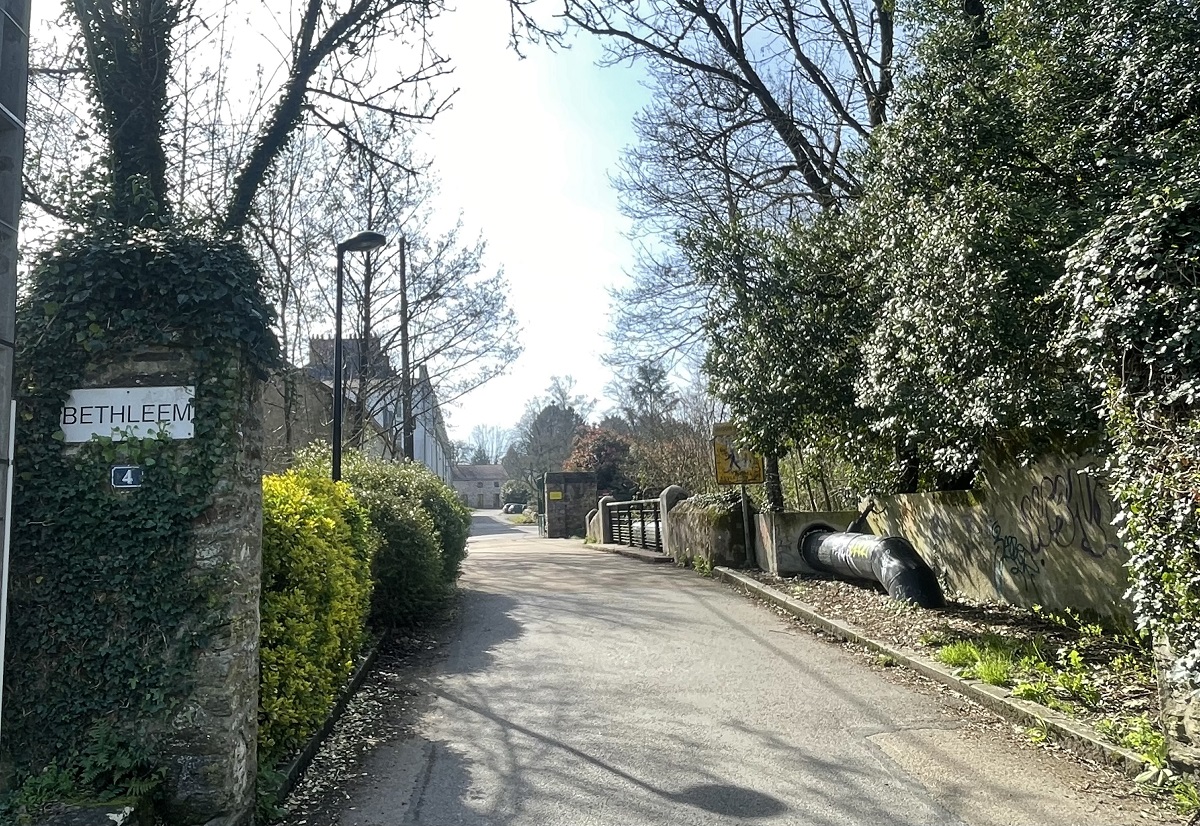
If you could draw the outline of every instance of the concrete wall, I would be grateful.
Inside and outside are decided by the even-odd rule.
[[[973,599],[1005,601],[1022,606],[1040,605],[1052,609],[1085,609],[1110,618],[1129,619],[1131,609],[1122,597],[1127,586],[1126,553],[1111,523],[1114,504],[1093,471],[1098,463],[1086,458],[1050,457],[1024,467],[985,465],[982,480],[973,491],[876,497],[876,508],[882,511],[868,516],[869,527],[878,535],[898,535],[907,539],[947,585]]]
[[[670,510],[663,520],[664,548],[677,564],[694,566],[698,558],[707,564],[734,567],[746,567],[745,539],[740,512],[731,513],[708,507],[694,504],[691,500],[685,500]]]
[[[846,529],[858,514],[854,512],[803,512],[771,513],[760,513],[755,519],[757,532],[755,549],[758,568],[776,576],[790,576],[813,572],[800,555],[799,543],[802,536],[814,527],[827,527],[840,531]]]
[[[597,498],[596,478],[593,473],[573,472],[545,473],[543,511],[546,536],[550,538],[565,538],[584,535],[588,527],[588,513],[596,506]]]

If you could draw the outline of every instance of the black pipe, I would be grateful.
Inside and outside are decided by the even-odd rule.
[[[802,535],[799,549],[804,560],[816,570],[879,582],[892,598],[913,603],[923,608],[939,608],[944,606],[945,600],[936,576],[907,540],[899,537],[878,537],[866,534],[815,530]]]

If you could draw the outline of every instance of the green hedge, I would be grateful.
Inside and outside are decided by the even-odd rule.
[[[343,457],[343,479],[349,483],[359,501],[368,509],[370,520],[381,535],[382,543],[374,563],[375,592],[372,602],[372,621],[380,628],[411,626],[425,621],[451,594],[465,556],[471,516],[452,489],[425,467],[417,463],[376,460],[352,451]],[[318,443],[297,455],[297,467],[316,474],[329,474],[329,447]]]
[[[260,761],[267,765],[300,748],[328,716],[362,646],[372,588],[371,563],[380,539],[367,518],[367,511],[350,492],[349,486],[310,474],[291,472],[263,479],[263,551],[259,736]]]

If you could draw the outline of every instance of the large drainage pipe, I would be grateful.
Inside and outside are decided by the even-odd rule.
[[[945,600],[935,574],[919,556],[908,541],[899,537],[878,537],[866,534],[828,531],[817,529],[804,534],[800,540],[801,555],[810,566],[819,571],[879,582],[892,598],[911,602],[923,608],[938,608],[944,606]]]

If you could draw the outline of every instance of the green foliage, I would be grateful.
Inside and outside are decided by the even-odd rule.
[[[381,628],[412,626],[422,624],[442,605],[449,594],[449,584],[444,580],[441,555],[435,537],[434,523],[418,502],[409,497],[379,490],[356,490],[356,495],[369,512],[372,523],[380,533],[382,544],[376,556],[373,571],[375,582],[371,613],[374,624]]]
[[[277,355],[268,310],[256,289],[258,266],[238,244],[161,232],[104,227],[90,234],[68,236],[36,264],[18,310],[16,478],[13,495],[12,560],[4,718],[5,745],[20,771],[31,772],[82,749],[87,731],[106,720],[136,752],[152,753],[154,737],[189,686],[193,651],[215,631],[208,585],[225,572],[196,568],[191,541],[193,521],[211,504],[216,480],[234,459],[240,440],[240,418],[254,399],[245,366],[264,374]],[[98,438],[78,447],[65,447],[57,420],[66,394],[83,383],[89,366],[155,345],[179,354],[176,383],[196,386],[193,440]],[[108,483],[111,464],[142,464],[144,485],[135,491],[114,491]]]
[[[1200,792],[1192,780],[1181,780],[1172,785],[1172,798],[1177,810],[1185,816],[1193,816],[1200,811]]]
[[[521,480],[511,479],[504,483],[501,489],[502,503],[527,504],[532,496],[532,493],[527,483]]]
[[[887,296],[863,350],[865,374],[858,384],[861,400],[873,413],[872,427],[934,474],[921,477],[923,487],[958,486],[971,478],[983,446],[1003,443],[1009,450],[1035,454],[1049,446],[1087,441],[1098,428],[1093,412],[1096,399],[1078,379],[1073,356],[1055,347],[1062,305],[1047,296],[1061,274],[1064,250],[1080,235],[1083,215],[1076,206],[1081,158],[1050,143],[1056,134],[1072,134],[1064,119],[1073,109],[1047,110],[1029,87],[1040,87],[1042,67],[1028,63],[1044,44],[1032,24],[1041,13],[1014,2],[988,22],[965,18],[960,7],[919,2],[914,10],[925,29],[917,47],[916,67],[898,87],[896,116],[875,134],[868,165],[867,195],[858,210],[872,240],[856,263],[883,281]]]
[[[985,634],[975,639],[953,641],[935,651],[935,659],[960,670],[965,678],[977,678],[992,685],[1009,686],[1018,670],[1018,660],[1028,648],[1022,641],[1009,639],[992,634]]]
[[[0,814],[18,823],[34,822],[35,818],[51,804],[66,801],[97,803],[120,801],[136,806],[154,799],[166,778],[165,768],[155,766],[153,759],[106,721],[101,721],[87,732],[79,749],[48,764],[35,774],[28,775],[12,793],[0,797]]]
[[[800,449],[825,440],[837,455],[852,457],[862,465],[874,457],[878,445],[856,400],[855,377],[862,371],[861,344],[879,300],[875,280],[852,266],[853,255],[860,244],[859,227],[853,220],[830,214],[779,232],[736,227],[709,234],[695,233],[684,242],[689,264],[700,282],[712,289],[704,329],[708,346],[704,365],[714,396],[726,404],[750,446],[768,455],[790,442]],[[887,465],[873,468],[875,487],[886,487]]]
[[[343,478],[351,487],[357,500],[367,509],[371,523],[380,533],[381,545],[374,562],[375,589],[372,604],[372,619],[377,626],[386,627],[415,625],[427,620],[451,593],[465,555],[471,516],[452,489],[422,465],[375,460],[350,452],[343,457]],[[318,443],[297,455],[297,467],[328,476],[329,450]]]
[[[1014,665],[1012,657],[1003,653],[989,653],[983,655],[976,664],[975,669],[977,675],[980,680],[986,683],[997,686],[1007,686],[1011,684]]]
[[[713,565],[711,559],[701,556],[695,556],[691,558],[693,569],[703,577],[711,577],[713,572]]]
[[[1096,13],[1106,18],[1090,32],[1101,57],[1114,67],[1095,131],[1105,175],[1102,197],[1103,219],[1073,248],[1060,287],[1072,310],[1064,344],[1082,353],[1087,379],[1105,392],[1104,413],[1114,450],[1109,469],[1125,546],[1131,551],[1131,598],[1140,629],[1168,639],[1177,657],[1174,678],[1200,685],[1200,559],[1195,550],[1200,538],[1200,515],[1195,502],[1200,479],[1196,457],[1200,448],[1200,329],[1196,322],[1200,301],[1200,167],[1194,141],[1200,125],[1200,56],[1193,47],[1200,35],[1200,11],[1193,5],[1160,0],[1136,3],[1107,0]]]
[[[262,580],[259,721],[259,759],[269,765],[300,748],[328,717],[341,688],[351,673],[362,644],[371,596],[371,562],[379,539],[368,522],[366,512],[351,495],[348,486],[311,474],[293,472],[263,479],[263,576]]]
[[[31,822],[34,817],[42,813],[50,804],[75,798],[78,793],[73,773],[59,767],[57,763],[51,762],[35,774],[27,776],[18,788],[8,795],[0,796],[0,814],[12,819],[5,822],[26,823]]]
[[[601,495],[627,496],[635,491],[637,486],[630,474],[631,469],[630,454],[633,443],[626,437],[605,428],[585,426],[579,428],[570,454],[563,464],[563,470],[590,472],[596,475],[597,488]]]
[[[1114,743],[1138,753],[1146,763],[1157,768],[1164,768],[1167,764],[1167,750],[1165,738],[1159,726],[1146,715],[1135,715],[1109,716],[1097,722],[1096,728],[1099,733]]]

